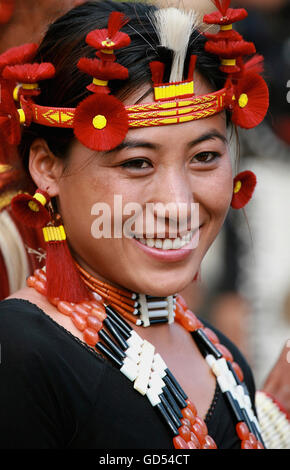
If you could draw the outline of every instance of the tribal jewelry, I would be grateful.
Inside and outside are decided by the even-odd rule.
[[[91,292],[92,300],[80,303],[65,302],[58,299],[48,299],[60,312],[70,317],[77,329],[83,332],[83,339],[90,346],[94,348],[113,363],[133,384],[134,389],[147,398],[163,420],[173,438],[173,446],[178,449],[216,449],[217,447],[213,439],[209,436],[206,424],[197,414],[196,407],[190,400],[152,344],[141,338],[113,307],[100,301],[99,293],[95,299],[95,293]],[[249,393],[243,380],[243,373],[227,348],[219,343],[219,339],[211,329],[204,327],[202,323],[187,307],[182,297],[178,295],[176,301],[175,318],[192,336],[217,379],[218,384],[224,396],[232,411],[236,424],[236,431],[241,443],[241,449],[264,449],[259,423],[253,412]],[[42,295],[46,295],[46,275],[44,270],[37,270],[27,280],[27,285],[35,289]]]
[[[271,449],[290,449],[290,416],[279,402],[274,397],[263,391],[256,391],[256,402],[257,412],[261,429],[266,446]]]
[[[84,282],[87,287],[100,296],[99,300],[103,300],[110,304],[115,310],[127,319],[131,321],[138,326],[142,326],[147,327],[154,324],[167,323],[171,324],[174,320],[176,301],[176,296],[158,297],[158,298],[146,295],[134,293],[125,289],[115,288],[108,283],[102,282],[90,275],[76,262],[76,265]]]

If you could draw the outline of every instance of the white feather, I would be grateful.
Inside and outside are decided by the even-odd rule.
[[[170,77],[170,82],[177,82],[183,80],[184,60],[185,62],[186,55],[191,34],[197,28],[198,16],[195,11],[185,11],[171,7],[170,8],[160,9],[154,14],[156,31],[159,37],[160,45],[170,49],[174,51]]]

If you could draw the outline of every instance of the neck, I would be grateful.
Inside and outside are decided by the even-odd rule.
[[[133,292],[120,286],[115,285],[100,277],[95,277],[95,275],[89,267],[85,268],[85,263],[80,264],[77,260],[76,264],[80,274],[85,284],[95,295],[97,300],[101,300],[111,305],[122,315],[128,320],[139,326],[147,327],[154,324],[167,323],[171,324],[174,320],[175,304],[175,296],[161,296],[159,297]]]

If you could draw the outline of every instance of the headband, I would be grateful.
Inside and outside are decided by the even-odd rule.
[[[194,73],[197,59],[197,55],[191,55],[187,77],[184,81],[163,83],[165,64],[159,61],[152,61],[150,65],[154,94],[154,102],[127,106],[110,93],[108,82],[115,79],[124,80],[128,78],[128,69],[117,63],[115,51],[130,45],[130,36],[120,31],[128,21],[122,13],[114,12],[109,16],[107,29],[95,29],[86,36],[86,43],[97,50],[94,58],[81,58],[77,64],[79,69],[92,77],[92,83],[86,88],[92,93],[74,108],[49,107],[36,104],[33,99],[40,94],[39,81],[53,78],[56,71],[51,63],[31,63],[37,51],[37,45],[29,44],[11,49],[0,56],[0,81],[1,89],[0,120],[0,132],[12,145],[20,143],[21,133],[21,125],[29,126],[32,122],[49,127],[71,128],[79,141],[90,149],[98,151],[106,151],[114,149],[124,140],[129,128],[160,126],[187,122],[212,116],[224,110],[230,110],[233,124],[248,129],[257,126],[265,117],[269,104],[268,87],[260,74],[263,69],[261,56],[255,56],[246,63],[243,58],[256,53],[254,44],[246,42],[240,34],[232,28],[233,23],[245,18],[247,14],[246,10],[229,8],[230,0],[214,0],[217,11],[204,16],[203,23],[220,26],[217,34],[204,33],[206,40],[205,51],[219,56],[221,62],[220,70],[227,75],[223,89],[204,95],[194,95]]]

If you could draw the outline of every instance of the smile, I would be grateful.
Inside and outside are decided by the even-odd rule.
[[[166,239],[158,238],[147,238],[149,239],[141,238],[137,238],[138,241],[150,248],[154,248],[167,251],[168,250],[178,250],[184,247],[190,243],[193,237],[194,233],[192,231],[182,237],[178,237],[174,239],[164,238]]]
[[[193,232],[190,232],[186,235],[182,237],[178,237],[174,239],[164,238],[165,239],[157,238],[147,238],[149,239],[133,237],[132,240],[140,250],[141,250],[148,256],[162,262],[180,262],[186,259],[191,255],[193,251],[198,245],[200,236],[201,226]]]

